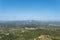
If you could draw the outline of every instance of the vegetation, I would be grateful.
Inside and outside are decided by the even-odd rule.
[[[0,23],[0,40],[60,40],[60,26],[56,25],[50,25],[46,23]]]

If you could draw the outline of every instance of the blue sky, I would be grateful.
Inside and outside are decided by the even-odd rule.
[[[49,21],[59,21],[60,19],[60,0],[0,0],[0,20],[36,20]]]

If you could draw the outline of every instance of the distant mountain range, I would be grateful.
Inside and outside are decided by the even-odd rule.
[[[45,21],[33,20],[23,20],[19,21],[0,21],[0,23],[56,23],[60,24],[60,21]]]
[[[21,21],[0,21],[0,26],[3,27],[49,27],[52,26],[50,27],[58,26],[59,27],[60,25],[60,21],[45,21],[33,20],[23,20]]]

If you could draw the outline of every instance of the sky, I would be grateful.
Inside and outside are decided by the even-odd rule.
[[[36,20],[49,21],[60,21],[60,0],[0,0],[0,20]]]

